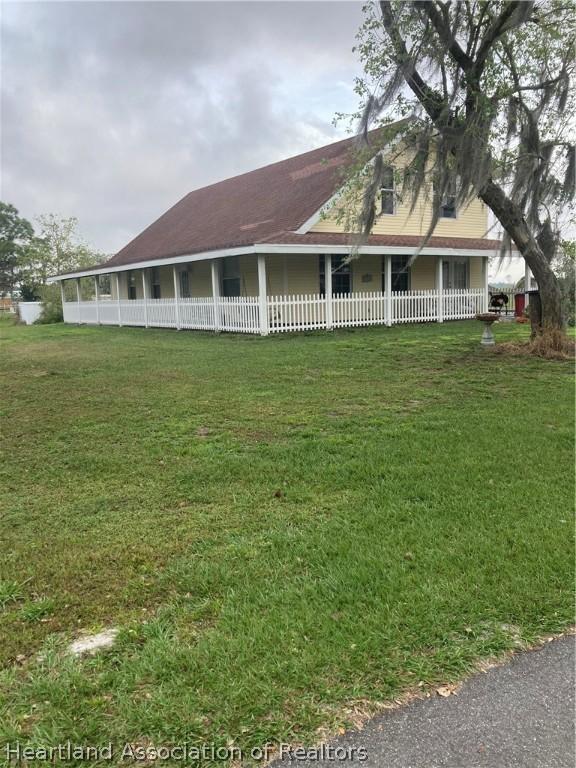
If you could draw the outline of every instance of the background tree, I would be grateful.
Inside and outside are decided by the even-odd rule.
[[[18,269],[25,248],[33,236],[33,229],[31,224],[25,219],[19,216],[17,209],[13,206],[0,201],[0,295],[12,294],[18,282]]]
[[[30,280],[40,285],[45,284],[48,276],[80,268],[92,266],[103,258],[101,254],[94,252],[83,243],[77,231],[78,225],[77,219],[73,217],[67,218],[58,216],[54,214],[43,214],[36,219],[39,231],[37,236],[30,241],[21,265]]]
[[[574,117],[574,99],[570,89],[574,62],[574,5],[558,0],[543,2],[455,2],[434,0],[430,2],[382,2],[365,6],[366,19],[359,33],[359,51],[366,75],[356,83],[363,105],[361,123],[365,139],[376,149],[359,224],[365,235],[370,232],[375,216],[375,200],[381,185],[384,162],[377,150],[389,142],[391,133],[385,129],[370,135],[368,129],[376,123],[384,127],[398,117],[409,118],[391,127],[412,159],[402,172],[401,194],[410,195],[414,206],[420,194],[431,195],[434,215],[422,244],[433,234],[445,196],[454,190],[458,207],[479,196],[493,212],[504,230],[504,247],[514,243],[532,270],[541,292],[544,331],[563,329],[561,291],[551,264],[557,251],[561,213],[574,194],[575,156],[569,128]]]
[[[565,316],[569,325],[574,326],[576,323],[575,313],[576,293],[576,242],[564,240],[560,245],[553,267],[559,281]]]

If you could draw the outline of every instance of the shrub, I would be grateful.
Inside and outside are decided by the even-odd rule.
[[[59,285],[46,285],[41,287],[40,291],[42,304],[42,311],[40,317],[36,322],[39,324],[47,324],[63,322],[63,314],[60,290]]]

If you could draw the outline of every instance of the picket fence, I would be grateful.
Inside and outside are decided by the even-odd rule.
[[[250,333],[285,332],[332,328],[450,320],[472,318],[478,313],[486,310],[486,292],[482,289],[459,289],[445,291],[429,290],[385,293],[379,292],[362,292],[350,294],[334,294],[330,303],[324,295],[318,294],[267,297],[265,318],[260,317],[259,297],[211,297],[170,299],[124,300],[105,299],[64,303],[64,321],[68,323],[173,328]]]

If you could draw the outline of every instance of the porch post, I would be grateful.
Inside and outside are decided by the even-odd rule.
[[[218,261],[215,259],[211,259],[211,266],[212,293],[214,309],[214,330],[218,332],[220,329],[220,306],[219,302],[220,294],[219,265]]]
[[[142,268],[142,286],[143,290],[144,310],[144,319],[145,327],[148,328],[148,309],[147,300],[148,296],[147,285],[147,270]]]
[[[437,302],[437,322],[442,323],[444,318],[443,307],[443,258],[441,257],[437,257],[436,270],[436,280]]]
[[[64,305],[66,301],[65,296],[64,280],[60,280],[60,289],[61,301],[63,309],[63,313],[64,311]]]
[[[385,322],[387,326],[391,326],[393,317],[392,306],[392,258],[390,254],[386,254],[385,257],[385,295],[386,299],[385,312]]]
[[[95,300],[96,304],[96,316],[97,324],[100,325],[100,318],[99,295],[99,279],[98,275],[95,275],[94,278]]]
[[[482,284],[484,293],[483,294],[483,303],[482,312],[487,313],[489,308],[489,296],[488,273],[488,266],[489,260],[487,256],[483,256],[482,259]]]
[[[81,324],[81,289],[80,278],[75,278],[76,288],[77,302],[78,316],[78,324]]]
[[[329,331],[333,329],[333,303],[332,301],[333,297],[332,274],[332,259],[331,254],[325,254],[325,313],[326,327]]]
[[[265,254],[258,254],[257,259],[258,278],[259,302],[260,334],[264,336],[269,334],[268,320],[267,303],[266,274],[266,259]]]
[[[173,266],[174,295],[175,299],[175,311],[176,329],[179,330],[181,329],[180,316],[180,287],[178,277],[178,272],[176,266]]]
[[[526,261],[525,264],[524,288],[525,300],[525,305],[527,308],[529,301],[529,292],[531,285],[531,271]]]
[[[119,274],[117,271],[115,274],[115,279],[117,298],[118,320],[118,327],[122,327],[121,307],[120,284],[119,278]]]

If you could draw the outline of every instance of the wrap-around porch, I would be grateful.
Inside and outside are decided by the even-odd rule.
[[[364,325],[435,321],[469,318],[488,310],[488,256],[422,255],[410,268],[406,267],[408,255],[369,253],[347,262],[345,256],[330,254],[275,254],[253,253],[172,264],[119,270],[78,277],[60,277],[65,322],[107,325],[154,327],[267,334],[277,332],[360,326]]]

